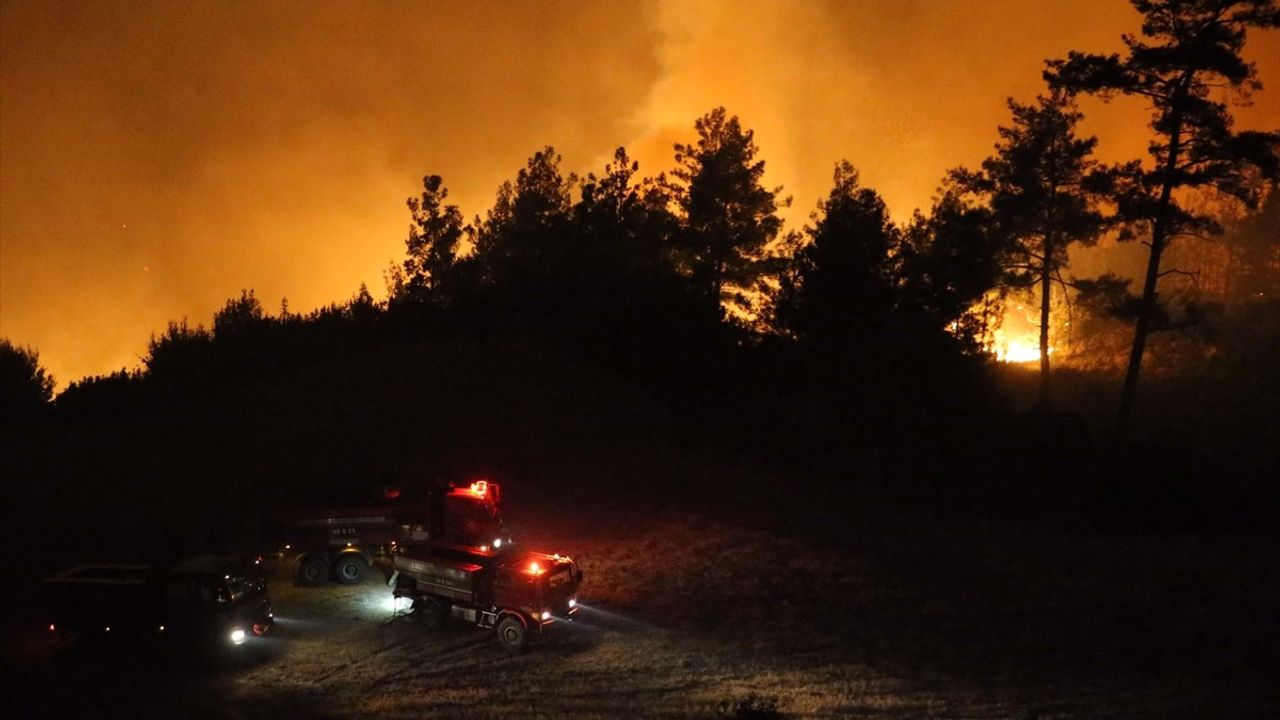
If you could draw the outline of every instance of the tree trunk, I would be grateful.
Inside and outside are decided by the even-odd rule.
[[[1166,162],[1166,171],[1153,225],[1151,246],[1137,322],[1118,413],[1117,438],[1122,441],[1127,437],[1146,341],[1151,329],[1151,321],[1157,308],[1157,285],[1160,274],[1160,260],[1167,241],[1168,229],[1168,212],[1180,150],[1181,120],[1179,115],[1175,113]]]
[[[1122,394],[1118,422],[1117,434],[1122,441],[1127,435],[1129,422],[1136,395],[1141,363],[1150,329],[1150,321],[1156,307],[1157,297],[1156,287],[1159,274],[1160,258],[1164,245],[1164,232],[1158,228],[1153,234],[1152,243],[1138,318]]]
[[[1040,390],[1038,403],[1039,409],[1046,410],[1050,409],[1050,371],[1049,348],[1049,330],[1051,287],[1051,260],[1054,250],[1052,232],[1045,233],[1044,254],[1040,276],[1041,292],[1040,323],[1039,334],[1040,370]]]

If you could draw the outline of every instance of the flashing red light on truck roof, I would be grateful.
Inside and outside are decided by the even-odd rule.
[[[469,488],[471,493],[479,497],[482,497],[488,493],[488,482],[485,480],[480,480],[471,483]]]
[[[535,562],[531,562],[528,568],[528,572],[532,574],[537,574],[541,572],[542,568],[538,562],[534,561]]]

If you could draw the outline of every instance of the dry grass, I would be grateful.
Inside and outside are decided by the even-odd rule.
[[[80,663],[27,668],[28,693],[50,718],[95,713],[134,717],[315,718],[716,718],[725,705],[754,695],[774,699],[787,718],[1035,718],[1265,716],[1279,707],[1263,663],[1275,633],[1267,608],[1274,605],[1274,581],[1250,580],[1250,574],[1275,564],[1272,543],[1261,540],[1242,557],[1235,541],[1130,538],[1121,542],[1095,538],[958,533],[912,517],[870,528],[850,517],[848,528],[806,534],[749,528],[638,503],[629,515],[581,500],[567,518],[562,497],[519,506],[524,545],[575,554],[586,573],[582,613],[521,656],[507,657],[487,633],[459,625],[426,635],[408,618],[393,619],[384,604],[389,593],[376,579],[355,587],[296,588],[279,580],[272,588],[281,625],[255,655],[207,672]]]
[[[843,663],[812,669],[761,654],[745,653],[735,644],[656,626],[628,614],[598,609],[592,596],[574,626],[566,626],[522,656],[506,657],[486,633],[458,626],[426,636],[409,619],[382,623],[375,617],[344,618],[349,608],[369,606],[363,599],[384,592],[375,585],[314,591],[288,588],[278,594],[282,615],[301,611],[324,627],[293,638],[291,627],[280,634],[290,648],[276,661],[238,677],[234,685],[238,705],[249,706],[266,716],[319,701],[317,709],[338,716],[394,718],[618,717],[711,718],[723,701],[753,694],[778,698],[783,712],[793,717],[844,717],[860,715],[902,717],[930,715],[943,704],[929,696],[907,693],[903,682],[881,677],[865,667]],[[604,564],[596,564],[592,576],[609,577]]]

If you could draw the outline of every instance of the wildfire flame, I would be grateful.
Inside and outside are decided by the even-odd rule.
[[[1000,362],[1017,364],[1038,362],[1039,358],[1039,313],[1038,308],[1019,302],[1011,302],[1005,311],[999,325],[992,334],[990,348]],[[1052,342],[1048,350],[1049,355],[1053,355],[1054,348]]]
[[[1039,352],[1038,339],[1030,340],[1022,338],[1004,339],[1004,342],[997,341],[995,352],[997,359],[1002,362],[1011,363],[1028,363],[1038,361],[1040,356]],[[1052,347],[1048,353],[1052,356]]]

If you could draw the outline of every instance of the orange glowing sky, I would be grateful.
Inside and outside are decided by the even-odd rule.
[[[403,203],[426,173],[441,174],[468,216],[484,212],[498,184],[544,143],[562,151],[566,171],[595,171],[617,145],[628,145],[647,175],[667,167],[673,142],[689,139],[694,118],[721,104],[755,130],[770,177],[796,199],[786,218],[794,228],[826,191],[834,161],[849,158],[901,219],[926,204],[946,168],[982,161],[1006,117],[1005,97],[1030,98],[1041,89],[1041,62],[1070,50],[1117,51],[1121,32],[1137,30],[1137,16],[1124,1],[1064,0],[815,2],[395,3],[194,2],[112,3],[3,0],[0,39],[0,335],[35,349],[60,382],[136,365],[150,333],[183,316],[206,324],[226,299],[252,287],[273,313],[284,296],[296,312],[350,297],[362,281],[380,295],[384,268],[402,255],[408,217]],[[1087,104],[1104,158],[1140,156],[1146,144],[1141,106]],[[1280,40],[1272,33],[1252,36],[1248,50],[1265,84],[1280,85]],[[1280,118],[1280,91],[1271,91],[1237,114],[1242,126],[1267,127]]]

